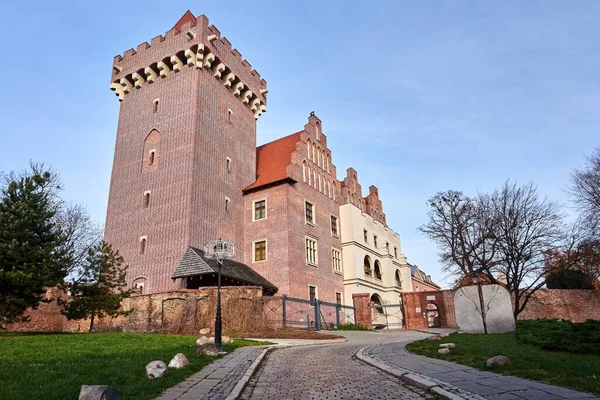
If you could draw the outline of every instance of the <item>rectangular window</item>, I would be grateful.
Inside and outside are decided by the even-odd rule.
[[[397,247],[394,247],[394,256],[397,260],[398,257],[397,252]]]
[[[340,292],[336,292],[336,303],[338,304],[342,304],[342,294]]]
[[[338,222],[337,217],[333,216],[331,216],[331,232],[334,236],[338,237]]]
[[[267,218],[266,217],[266,201],[267,200],[264,199],[260,200],[254,201],[254,216],[253,220],[255,221],[263,219]]]
[[[332,249],[332,259],[333,271],[336,273],[340,274],[342,273],[341,252],[340,250],[333,248]]]
[[[305,217],[306,223],[313,225],[314,225],[314,206],[311,202],[305,201]]]
[[[306,260],[307,264],[317,265],[318,260],[317,255],[317,241],[314,239],[307,237],[305,238]]]
[[[363,230],[364,240],[365,243],[368,243],[368,234],[367,230]]]
[[[389,255],[390,250],[389,246],[389,242],[386,242],[386,250]]]
[[[316,290],[317,290],[316,286],[310,286],[309,284],[309,301],[312,303],[314,303],[317,297]]]
[[[373,235],[373,239],[374,247],[376,248],[378,247],[377,236],[375,235]]]
[[[267,252],[267,245],[266,240],[260,240],[262,241],[258,241],[254,242],[254,262],[264,261],[266,260]]]

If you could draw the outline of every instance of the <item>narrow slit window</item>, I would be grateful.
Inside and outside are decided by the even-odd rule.
[[[229,173],[231,173],[232,167],[232,162],[231,158],[227,157],[226,160],[226,171]]]
[[[151,192],[150,191],[146,191],[145,193],[144,191],[144,203],[143,203],[145,208],[149,207],[150,203],[150,196]]]
[[[157,113],[158,111],[159,104],[160,100],[158,98],[153,101],[153,113]]]
[[[140,254],[145,254],[147,242],[147,237],[144,236],[140,238]]]
[[[150,150],[149,153],[149,162],[148,160],[149,165],[153,165],[155,161],[155,158],[156,150]]]
[[[229,213],[230,201],[230,200],[227,196],[225,199],[225,212],[228,213]]]
[[[230,109],[228,109],[227,119],[228,123],[231,123],[232,121],[232,117],[233,111]]]

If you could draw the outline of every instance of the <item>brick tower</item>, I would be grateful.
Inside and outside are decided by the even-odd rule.
[[[120,109],[104,239],[119,250],[128,265],[128,283],[147,293],[170,290],[180,286],[169,278],[188,247],[203,247],[206,241],[217,238],[232,240],[239,244],[235,260],[244,261],[243,231],[244,209],[243,189],[256,180],[256,120],[266,109],[266,83],[241,55],[203,15],[197,18],[189,10],[164,37],[160,35],[115,58],[110,85],[120,100]]]

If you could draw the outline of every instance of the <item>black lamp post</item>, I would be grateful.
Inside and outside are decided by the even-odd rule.
[[[221,304],[221,272],[223,263],[223,259],[229,259],[234,256],[235,246],[233,242],[225,240],[219,239],[209,241],[205,246],[205,257],[209,259],[216,259],[218,266],[218,280],[217,303],[215,322],[215,345],[219,352],[223,352],[222,337],[222,327]]]

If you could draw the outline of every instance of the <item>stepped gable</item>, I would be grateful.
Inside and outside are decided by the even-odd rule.
[[[287,167],[291,162],[291,155],[296,149],[297,142],[301,140],[301,135],[303,130],[258,147],[256,151],[256,164],[257,178],[255,182],[244,189],[245,193],[253,191],[265,186],[290,181],[295,182],[287,173]]]
[[[369,195],[364,198],[366,205],[366,212],[372,217],[386,226],[386,217],[383,212],[382,203],[378,196],[378,188],[372,184],[369,188]]]

